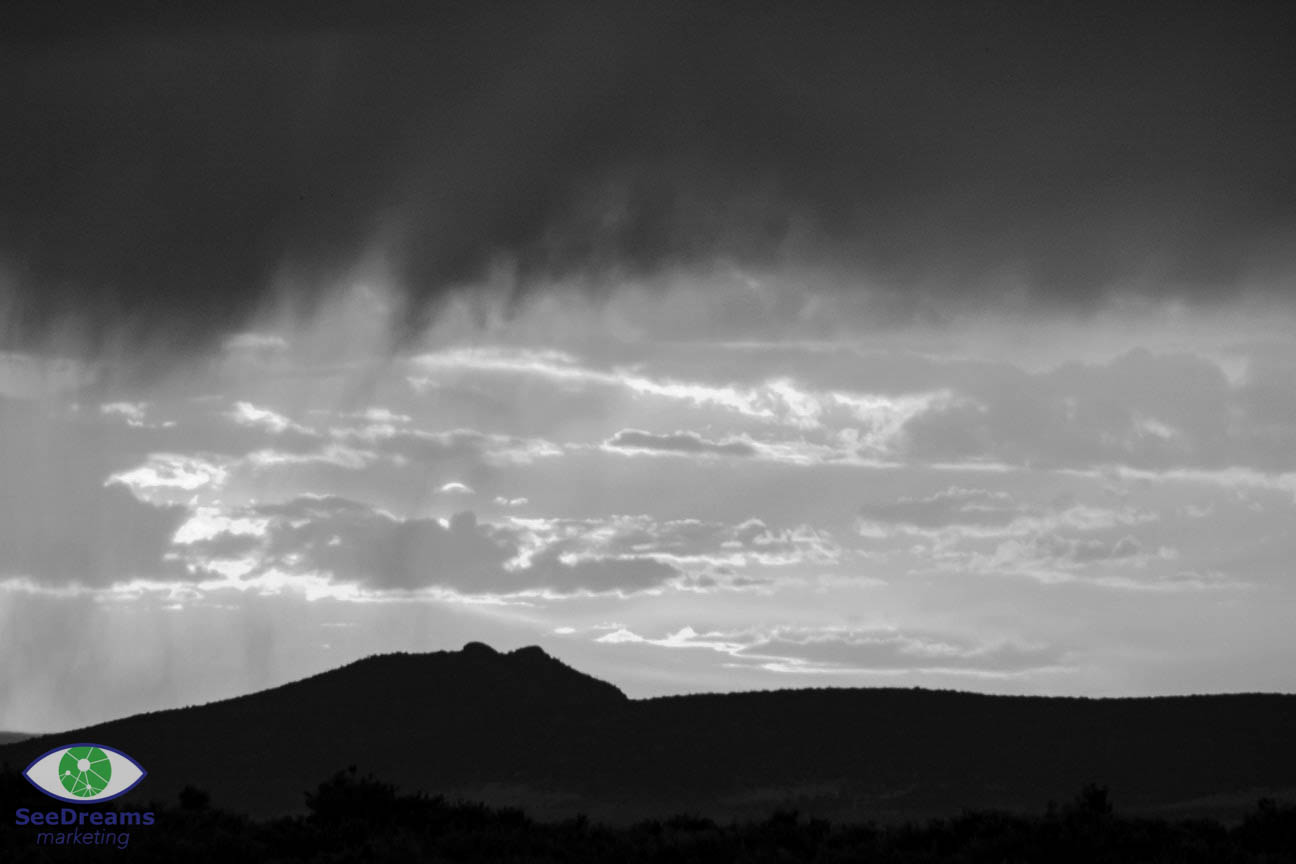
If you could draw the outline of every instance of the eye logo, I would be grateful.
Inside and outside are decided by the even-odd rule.
[[[125,754],[112,748],[95,744],[77,744],[53,749],[30,763],[23,775],[37,788],[49,796],[60,800],[78,803],[96,803],[118,797],[131,789],[141,781],[146,773],[141,766]]]

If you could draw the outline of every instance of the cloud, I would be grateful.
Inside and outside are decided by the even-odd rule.
[[[750,442],[739,440],[716,442],[705,439],[695,433],[687,432],[660,435],[633,429],[620,430],[604,443],[605,447],[622,450],[701,455],[754,456],[757,451]]]
[[[1141,540],[1128,533],[1117,537],[1099,536],[1069,536],[1054,532],[1045,531],[999,543],[990,554],[974,553],[966,558],[964,566],[971,571],[1024,575],[1048,583],[1084,580],[1096,585],[1119,588],[1145,587],[1194,589],[1202,586],[1206,580],[1180,578],[1178,569],[1141,575],[1137,572],[1153,562],[1173,561],[1179,556],[1168,546],[1149,550]]]
[[[398,519],[342,498],[303,499],[257,509],[259,515],[269,518],[266,553],[261,566],[301,571],[321,571],[340,581],[354,581],[379,589],[414,589],[437,585],[460,587],[472,586],[489,591],[492,577],[500,572],[511,551],[479,527],[472,513],[461,513],[444,525],[433,519]]]
[[[808,634],[795,632],[772,635],[745,648],[737,656],[757,659],[764,665],[783,670],[804,667],[810,669],[864,671],[931,670],[976,672],[984,674],[1013,674],[1057,665],[1061,656],[1056,649],[1021,645],[1010,642],[982,642],[929,633],[859,632]]]
[[[309,437],[315,437],[315,431],[296,423],[278,412],[251,404],[245,401],[237,401],[228,415],[236,423],[246,426],[258,427],[276,435],[290,431]]]
[[[495,466],[528,464],[536,460],[562,456],[563,449],[552,442],[539,438],[482,432],[463,428],[435,432],[422,429],[398,429],[385,422],[360,426],[339,426],[330,430],[330,436],[340,441],[361,442],[387,455],[422,465],[461,465],[466,461],[476,461]]]
[[[962,673],[983,676],[1015,675],[1055,667],[1065,662],[1065,652],[1050,646],[1025,644],[1009,640],[987,641],[931,632],[849,627],[778,627],[767,629],[698,631],[688,626],[658,638],[645,637],[622,626],[595,639],[604,644],[635,644],[674,649],[702,649],[727,655],[735,662],[772,671],[806,674],[842,674],[914,672]]]
[[[1159,519],[1154,512],[1127,506],[1095,505],[1078,502],[1071,495],[1063,495],[1046,502],[1019,501],[1006,492],[967,487],[953,486],[928,496],[919,498],[903,496],[897,499],[872,502],[861,507],[858,528],[865,536],[879,538],[900,535],[950,540],[965,539],[989,539],[1041,534],[1060,530],[1090,532],[1120,527],[1138,526]]]
[[[1205,357],[1188,354],[1156,354],[1138,348],[1101,363],[1067,363],[1034,373],[1004,365],[983,367],[963,380],[959,396],[913,418],[905,427],[906,454],[910,459],[936,461],[984,460],[1035,468],[1068,468],[1115,464],[1160,471],[1183,467],[1222,468],[1231,465],[1256,465],[1257,450],[1237,434],[1251,426],[1222,368]]]
[[[105,415],[122,417],[128,425],[139,428],[145,426],[147,413],[147,403],[115,402],[113,403],[106,403],[100,406],[100,412]]]
[[[420,355],[411,362],[414,369],[408,380],[417,389],[424,389],[447,377],[471,375],[511,376],[538,379],[560,387],[602,387],[622,391],[627,395],[654,398],[698,408],[714,408],[768,422],[783,420],[796,422],[802,411],[795,389],[783,382],[769,381],[757,387],[741,388],[722,383],[653,377],[628,368],[602,368],[584,363],[580,358],[564,351],[487,347],[449,349]]]
[[[536,549],[521,563],[518,532],[506,526],[482,525],[471,511],[459,512],[447,521],[428,518],[402,518],[345,498],[307,496],[279,504],[250,507],[240,516],[208,520],[201,530],[195,528],[190,563],[200,568],[217,547],[225,554],[245,556],[249,564],[239,578],[254,581],[275,573],[306,575],[318,573],[335,583],[355,584],[372,591],[413,591],[437,587],[466,595],[553,595],[634,593],[661,587],[679,575],[673,567],[642,556],[571,555],[559,546]]]
[[[545,550],[531,557],[530,565],[517,571],[520,576],[513,590],[541,588],[547,592],[561,594],[588,593],[634,593],[659,588],[680,575],[674,567],[648,557],[606,558],[581,558],[566,562],[557,550]]]
[[[321,465],[351,470],[361,470],[379,459],[379,454],[372,450],[367,450],[335,444],[328,445],[308,452],[299,452],[270,449],[257,450],[247,454],[238,461],[254,470],[274,469],[286,466]]]
[[[154,493],[170,490],[189,492],[206,487],[219,487],[225,482],[228,472],[226,467],[201,456],[170,453],[153,453],[138,467],[113,474],[108,479],[108,484],[119,484],[130,489],[139,497],[149,499]]]
[[[627,594],[673,586],[694,591],[757,588],[770,584],[770,568],[791,568],[794,574],[809,568],[832,568],[841,562],[843,551],[828,532],[805,525],[775,529],[754,518],[733,526],[689,520],[659,523],[645,517],[615,517],[604,520],[511,519],[497,524],[479,523],[472,512],[460,512],[450,519],[403,518],[369,505],[336,496],[303,496],[278,504],[197,507],[175,534],[178,556],[197,571],[232,574],[248,585],[276,573],[296,578],[317,574],[337,585],[351,584],[375,591],[416,591],[435,587],[467,595],[518,595]]]
[[[1000,297],[1006,281],[1047,306],[1090,307],[1112,290],[1222,297],[1247,268],[1283,267],[1294,200],[1277,177],[1296,144],[1296,126],[1283,100],[1288,56],[1270,34],[1290,29],[1292,12],[1282,4],[1112,5],[1105,13],[843,4],[813,17],[776,5],[740,17],[690,4],[612,4],[595,14],[570,6],[427,5],[404,2],[373,9],[345,3],[328,14],[230,9],[107,18],[93,3],[9,23],[0,73],[27,86],[0,117],[5,128],[22,130],[0,148],[1,255],[12,264],[25,338],[74,310],[107,334],[134,320],[140,331],[190,350],[195,339],[238,333],[282,273],[312,300],[367,255],[382,255],[417,305],[437,304],[451,287],[498,273],[517,286],[575,277],[595,291],[611,279],[734,260],[765,267],[799,260],[862,276],[908,315]]]
[[[886,467],[900,464],[1012,470],[1078,470],[1123,467],[1147,471],[1252,469],[1271,474],[1296,471],[1289,442],[1296,441],[1296,415],[1282,408],[1281,383],[1291,352],[1234,351],[1252,371],[1232,374],[1213,351],[1160,353],[1138,348],[1083,362],[1072,360],[1031,368],[1011,362],[922,358],[899,351],[853,354],[848,343],[835,351],[776,353],[759,365],[739,362],[754,350],[694,349],[690,362],[654,356],[654,363],[619,366],[558,351],[501,347],[443,350],[415,358],[411,378],[425,386],[472,386],[525,401],[527,414],[549,428],[561,431],[571,414],[635,417],[643,410],[638,400],[652,400],[654,421],[676,424],[673,433],[624,424],[604,434],[603,447],[622,452],[717,452],[722,447],[764,461],[810,466],[829,464]]]
[[[1058,495],[1046,501],[1020,500],[1002,491],[954,486],[926,496],[874,502],[861,508],[858,530],[880,557],[902,558],[924,572],[1022,576],[1048,584],[1074,582],[1117,588],[1155,587],[1160,590],[1191,589],[1207,580],[1178,579],[1180,546],[1193,538],[1195,513],[1215,511],[1193,507],[1170,509],[1131,506],[1128,490],[1108,485],[1097,501],[1078,500],[1073,494]]]
[[[1026,548],[1029,556],[1036,560],[1045,560],[1060,564],[1084,564],[1105,561],[1119,561],[1133,558],[1144,554],[1144,545],[1136,538],[1128,534],[1115,539],[1065,537],[1055,533],[1045,533],[1031,538]]]
[[[958,525],[981,526],[1000,526],[1008,524],[1021,515],[1021,509],[1007,493],[954,486],[922,498],[904,497],[894,500],[874,502],[860,508],[860,517],[869,523],[901,524],[920,529],[936,529]]]
[[[736,382],[725,377],[698,376],[710,366],[699,362],[691,375],[674,376],[655,375],[641,364],[611,365],[560,351],[492,346],[441,350],[413,357],[409,382],[419,392],[441,392],[455,388],[513,395],[513,405],[523,405],[534,421],[562,429],[573,413],[603,412],[608,415],[641,412],[645,402],[654,408],[653,417],[676,417],[696,425],[719,426],[733,430],[721,440],[713,440],[696,431],[650,432],[636,427],[620,428],[602,442],[603,449],[623,453],[683,453],[743,456],[787,464],[814,465],[828,463],[875,467],[900,454],[908,423],[924,413],[943,410],[957,398],[946,388],[896,393],[870,393],[818,387],[784,373]]]
[[[616,516],[607,518],[579,520],[535,519],[514,520],[523,530],[524,548],[555,549],[579,556],[650,559],[710,580],[710,583],[694,581],[695,588],[722,582],[729,586],[765,584],[763,576],[736,576],[734,571],[749,570],[758,574],[765,568],[824,568],[839,565],[845,553],[829,531],[804,524],[785,527],[771,526],[755,518],[732,524],[691,519],[657,520],[647,516]]]

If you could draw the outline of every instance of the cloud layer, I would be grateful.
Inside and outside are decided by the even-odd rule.
[[[424,5],[332,3],[325,11],[291,4],[272,13],[236,3],[219,11],[107,16],[92,5],[54,17],[35,9],[8,14],[1,71],[16,87],[0,122],[0,246],[9,344],[45,338],[54,324],[89,341],[118,339],[122,328],[154,342],[210,341],[284,298],[310,306],[341,280],[382,272],[424,308],[457,284],[495,282],[520,293],[552,280],[576,280],[598,294],[619,281],[733,263],[756,271],[794,267],[881,297],[874,311],[913,317],[984,302],[1087,308],[1116,292],[1219,300],[1244,280],[1271,286],[1288,274],[1296,207],[1287,154],[1296,148],[1296,125],[1284,100],[1293,62],[1281,36],[1293,23],[1289,4],[1147,4],[1025,9],[959,4],[830,4],[814,12],[773,4]]]

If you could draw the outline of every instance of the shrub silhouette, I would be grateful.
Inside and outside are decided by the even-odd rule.
[[[956,817],[896,825],[836,824],[780,810],[757,822],[721,824],[689,814],[613,828],[581,817],[550,823],[533,821],[520,811],[407,793],[351,766],[330,776],[305,796],[307,814],[258,821],[213,807],[202,790],[187,785],[175,809],[159,808],[154,827],[134,830],[129,855],[136,862],[213,862],[270,860],[280,862],[468,862],[481,861],[658,864],[665,862],[859,862],[921,864],[930,862],[1051,862],[1074,864],[1098,862],[1173,862],[1185,864],[1267,864],[1296,861],[1296,806],[1263,799],[1238,825],[1227,826],[1208,820],[1129,819],[1114,808],[1106,786],[1090,783],[1081,788],[1072,803],[1033,815],[991,811],[968,811]],[[85,861],[86,850],[73,846],[35,845],[36,829],[7,826],[0,834],[0,861],[7,863]],[[0,800],[6,805],[47,808],[49,803],[10,768],[0,772]],[[114,800],[103,809],[140,809]]]
[[[195,811],[207,809],[210,803],[210,794],[191,785],[186,785],[180,792],[178,796],[181,810]]]
[[[305,797],[306,805],[313,818],[330,822],[357,821],[376,823],[387,821],[393,817],[398,798],[395,786],[380,781],[368,775],[359,778],[356,766],[352,765],[323,782],[313,793],[307,793]]]
[[[1101,819],[1111,816],[1114,810],[1107,787],[1092,783],[1088,783],[1083,786],[1069,812],[1075,817],[1082,819]]]

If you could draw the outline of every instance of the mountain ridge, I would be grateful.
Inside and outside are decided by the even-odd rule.
[[[208,704],[147,713],[0,746],[0,760],[17,769],[52,746],[75,739],[116,746],[145,764],[151,778],[135,795],[171,798],[187,784],[207,790],[218,805],[262,815],[300,810],[302,792],[339,769],[353,764],[405,789],[525,808],[541,817],[584,813],[614,820],[656,816],[684,809],[720,818],[756,815],[780,806],[836,818],[903,818],[954,813],[965,807],[1037,808],[1048,800],[1067,800],[1085,781],[1108,784],[1117,798],[1140,812],[1227,815],[1263,797],[1296,796],[1296,752],[1289,731],[1296,728],[1296,695],[1240,694],[1105,698],[995,695],[915,688],[823,688],[629,698],[616,687],[568,666],[534,645],[502,653],[480,642],[456,651],[378,654],[287,684]]]

